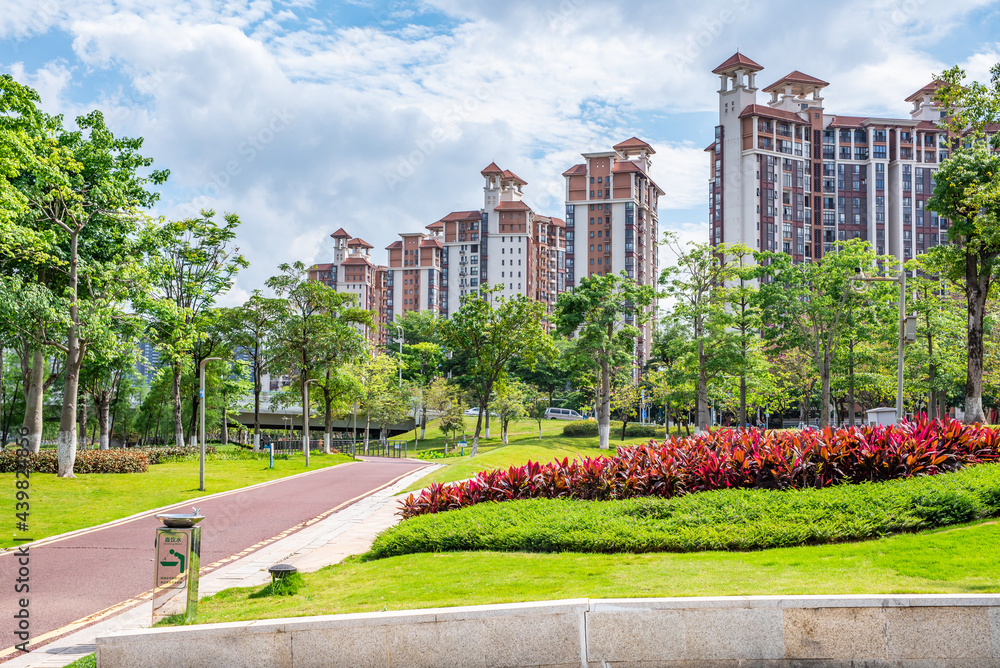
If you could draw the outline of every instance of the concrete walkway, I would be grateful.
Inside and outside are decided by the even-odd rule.
[[[290,535],[215,570],[201,577],[199,594],[203,598],[232,587],[260,587],[271,580],[266,568],[277,563],[287,563],[295,566],[302,572],[312,572],[339,562],[348,556],[366,551],[378,533],[398,522],[398,495],[412,484],[441,466],[433,465],[415,471],[389,487],[374,493]],[[121,631],[150,627],[152,610],[150,600],[125,602],[122,612],[114,610],[102,620],[26,654],[3,662],[3,668],[52,668],[64,666],[96,650],[95,638]]]

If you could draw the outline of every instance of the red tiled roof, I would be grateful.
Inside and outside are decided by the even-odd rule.
[[[374,248],[374,246],[360,238],[355,238],[348,241],[347,244],[348,247],[355,247]]]
[[[784,110],[771,108],[765,105],[750,104],[740,113],[739,118],[754,116],[758,116],[804,124],[808,124],[808,121],[804,120],[796,113]]]
[[[526,185],[528,183],[509,170],[504,170],[502,173],[505,178],[513,179],[518,182],[522,185]]]
[[[349,238],[352,236],[342,228],[341,228],[336,231],[329,236],[335,238],[340,238],[344,237]]]
[[[505,170],[502,170],[497,166],[495,162],[492,162],[480,172],[484,176],[491,174],[503,174]]]
[[[451,212],[438,222],[468,221],[473,220],[477,221],[481,219],[481,211],[461,211]]]
[[[836,115],[828,126],[830,128],[861,128],[864,122],[870,119],[863,117],[859,117]]]
[[[531,211],[530,207],[522,201],[506,201],[498,203],[494,210],[497,211]]]
[[[823,87],[828,86],[829,83],[796,70],[795,70],[763,89],[763,92],[770,92],[779,87],[779,85],[788,83],[797,84],[813,85]]]
[[[713,143],[712,143],[704,149],[705,152],[714,151],[716,146],[716,144],[713,140]]]
[[[555,217],[551,217],[549,223],[550,224],[555,226],[565,228],[565,221],[559,218]]]
[[[938,130],[943,132],[944,130],[938,127],[936,122],[927,120],[923,120],[916,125],[916,129],[921,130]]]
[[[420,246],[422,248],[427,248],[432,247],[443,248],[443,245],[440,239],[425,239],[421,241]]]
[[[329,270],[335,267],[336,265],[332,263],[322,263],[320,264],[316,264],[310,267],[308,271],[320,271]]]
[[[430,224],[426,226],[426,229],[433,230],[438,230],[444,228],[444,221],[440,220]]]
[[[359,256],[353,256],[344,260],[343,265],[368,265],[373,267],[376,266],[367,259],[367,258]]]
[[[924,94],[929,93],[933,93],[945,83],[942,79],[937,79],[912,94],[905,99],[906,102],[912,102],[923,97]]]
[[[386,247],[386,250],[393,250],[402,249],[403,246],[402,241],[398,240],[392,243]]]
[[[715,74],[721,74],[730,70],[740,69],[756,71],[764,69],[762,66],[738,52],[732,56],[712,71]]]
[[[635,148],[647,148],[650,153],[655,154],[655,152],[650,145],[646,142],[634,136],[612,147],[616,150]]]
[[[565,176],[582,175],[586,175],[587,171],[587,167],[586,164],[577,164],[565,171],[562,175]]]

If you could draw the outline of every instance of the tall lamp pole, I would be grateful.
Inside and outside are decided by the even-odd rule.
[[[398,334],[399,346],[399,358],[398,362],[399,366],[399,385],[401,388],[402,374],[402,349],[404,337],[404,331],[402,327],[398,325],[395,326]]]
[[[904,351],[905,344],[915,342],[916,338],[916,316],[907,316],[906,311],[905,298],[906,282],[906,271],[901,260],[898,277],[872,277],[866,276],[860,267],[855,269],[856,274],[851,287],[857,292],[864,292],[867,288],[866,283],[877,282],[894,282],[899,284],[899,311],[898,334],[897,369],[896,423],[903,419]],[[861,286],[853,285],[853,282],[861,282]]]
[[[305,466],[309,467],[309,434],[310,430],[309,417],[309,383],[318,382],[318,379],[307,379],[304,384],[304,394],[303,421],[303,445],[305,460]]]
[[[206,452],[205,429],[205,369],[208,361],[221,360],[221,358],[215,357],[210,357],[200,361],[200,446],[199,491],[205,491],[205,462]]]

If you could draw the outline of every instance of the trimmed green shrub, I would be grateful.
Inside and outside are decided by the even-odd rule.
[[[563,429],[563,436],[570,437],[581,437],[598,436],[598,424],[596,420],[587,420],[583,421],[576,421],[567,423]]]
[[[149,460],[146,451],[138,449],[111,449],[107,450],[78,450],[74,466],[74,472],[80,474],[103,473],[142,473],[147,471]],[[32,453],[28,455],[30,472],[35,473],[58,473],[58,459],[56,450],[45,450],[36,454]],[[0,453],[0,473],[15,472],[18,459],[16,451],[6,450]]]
[[[534,552],[583,552],[616,553],[681,552],[712,550],[749,550],[859,540],[959,523],[1000,514],[1000,464],[983,464],[952,473],[884,482],[791,490],[722,490],[666,498],[651,497],[604,501],[585,501],[565,498],[520,500],[501,503],[483,503],[450,512],[415,516],[379,534],[366,558],[371,559],[420,552],[475,550]]]

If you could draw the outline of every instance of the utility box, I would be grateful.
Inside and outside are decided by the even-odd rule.
[[[154,586],[152,604],[152,623],[155,624],[166,617],[182,615],[185,621],[193,621],[197,612],[200,561],[201,527],[193,526],[181,528],[168,526],[157,528],[154,549]]]
[[[896,412],[896,408],[883,407],[871,409],[866,411],[867,421],[872,424],[887,426],[893,425],[898,423]]]

